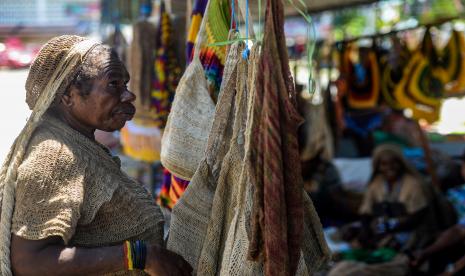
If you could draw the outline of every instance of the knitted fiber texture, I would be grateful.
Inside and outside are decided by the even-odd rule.
[[[214,122],[208,140],[207,148],[205,154],[188,187],[178,202],[173,209],[170,229],[170,233],[167,245],[169,249],[183,256],[193,267],[196,272],[207,230],[209,220],[211,215],[212,203],[223,159],[229,149],[232,133],[232,122],[234,114],[235,80],[236,68],[238,53],[238,44],[233,44],[229,52],[225,69],[220,96],[216,108]]]
[[[255,77],[257,73],[259,52],[258,47],[252,48],[249,63],[241,58],[242,48],[237,44],[233,44],[229,52],[225,70],[225,76],[206,153],[187,190],[173,209],[168,248],[182,255],[194,268],[195,275],[263,275],[263,260],[255,262],[248,260],[248,253],[251,225],[253,194],[251,149],[255,146],[252,134],[255,126],[253,118],[255,106],[254,100]],[[321,229],[310,200],[304,196],[304,211],[306,219],[303,229],[306,242],[299,247],[300,253],[297,275],[308,275],[319,267],[321,260]]]
[[[125,240],[144,240],[161,246],[163,242],[163,218],[159,207],[155,205],[149,193],[139,184],[121,171],[119,159],[111,156],[110,152],[103,146],[94,142],[56,118],[45,115],[43,121],[33,134],[26,152],[24,160],[18,170],[16,201],[12,225],[12,233],[25,239],[34,240],[44,239],[51,236],[60,236],[68,246],[91,247],[107,246],[121,243]]]
[[[240,181],[243,164],[245,138],[244,134],[247,111],[245,85],[246,76],[247,72],[246,61],[242,59],[240,54],[243,47],[239,47],[235,59],[237,64],[235,73],[230,82],[232,89],[236,91],[234,101],[234,115],[228,122],[232,130],[232,134],[229,144],[229,148],[223,160],[216,187],[213,200],[210,218],[204,243],[202,247],[202,252],[199,260],[198,275],[214,275],[221,270],[230,271],[225,267],[221,266],[223,261],[228,265],[232,263],[237,263],[242,260],[230,260],[229,255],[225,255],[225,242],[231,229],[230,227],[236,227],[232,224],[237,220],[238,204],[241,199],[239,195],[241,189],[243,185]],[[229,274],[226,275],[243,275],[238,273]]]
[[[161,158],[161,162],[163,166],[176,176],[185,180],[190,180],[204,155],[208,137],[212,126],[215,109],[215,105],[209,93],[207,81],[205,77],[204,71],[199,57],[201,46],[205,40],[205,29],[206,21],[203,20],[197,39],[192,63],[190,63],[181,79],[176,91],[175,96],[162,139]],[[206,14],[208,14],[208,5],[207,10]]]
[[[56,94],[64,91],[63,89],[75,75],[87,53],[97,45],[95,42],[74,36],[64,36],[53,39],[43,47],[39,53],[38,58],[31,66],[31,71],[26,84],[28,104],[33,110],[25,126],[13,144],[0,172],[0,199],[1,203],[0,230],[0,255],[1,275],[12,275],[10,257],[11,227],[11,223],[15,200],[15,192],[18,169],[22,162],[28,144],[31,136],[46,111],[54,100]]]
[[[78,36],[61,36],[52,39],[45,45],[41,49],[38,55],[31,66],[25,85],[26,91],[26,101],[30,109],[33,110],[40,96],[44,91],[44,90],[59,64],[65,57],[73,46],[77,43],[86,39]],[[62,93],[68,87],[76,72],[75,72],[64,79],[57,92],[57,94]]]
[[[318,217],[312,205],[304,198],[303,182],[301,172],[297,129],[302,120],[297,111],[296,96],[294,85],[290,71],[283,27],[284,21],[283,2],[267,0],[263,47],[256,82],[256,90],[254,112],[254,146],[252,150],[252,156],[254,180],[254,194],[251,241],[249,251],[251,259],[256,260],[264,259],[264,267],[265,275],[295,275],[299,266],[301,251],[306,244],[311,244],[304,256],[307,262],[307,268],[314,272],[328,256],[328,251],[322,233],[322,228]],[[306,234],[305,220],[310,220],[310,233]]]

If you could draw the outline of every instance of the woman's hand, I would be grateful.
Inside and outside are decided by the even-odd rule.
[[[178,275],[183,276],[188,276],[192,275],[193,270],[189,263],[183,259],[180,255],[163,248],[159,246],[153,246],[147,245],[147,256],[145,272],[152,276]]]
[[[410,265],[413,267],[417,268],[421,266],[428,258],[428,257],[425,251],[417,251],[412,254],[410,261]]]

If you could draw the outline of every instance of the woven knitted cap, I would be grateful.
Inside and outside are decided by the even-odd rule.
[[[25,86],[26,90],[26,102],[31,110],[33,110],[36,104],[38,99],[43,92],[50,79],[60,63],[66,56],[73,46],[82,41],[86,40],[86,38],[72,35],[65,35],[56,37],[47,42],[40,50],[37,56],[31,66]],[[75,71],[64,79],[57,93],[62,93],[69,85],[78,69],[77,67]]]

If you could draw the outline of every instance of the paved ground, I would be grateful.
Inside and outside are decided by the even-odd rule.
[[[28,116],[29,116],[30,112],[25,101],[25,91],[24,87],[27,76],[27,70],[0,70],[0,161],[2,163],[7,154],[12,143],[23,127]]]

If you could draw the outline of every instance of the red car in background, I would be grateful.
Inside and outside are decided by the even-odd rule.
[[[13,36],[8,38],[2,43],[0,41],[0,68],[4,67],[12,69],[16,69],[29,67],[33,60],[39,49],[38,47],[27,47],[17,36]]]

